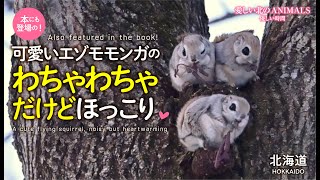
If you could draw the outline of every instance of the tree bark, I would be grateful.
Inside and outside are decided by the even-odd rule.
[[[74,96],[78,98],[96,98],[100,106],[111,104],[120,105],[122,99],[136,99],[153,97],[155,102],[154,113],[150,120],[145,121],[142,116],[134,120],[126,120],[118,116],[111,120],[106,120],[107,112],[99,112],[100,116],[92,120],[82,120],[62,121],[54,115],[52,120],[47,121],[45,116],[33,121],[24,120],[21,116],[16,121],[12,119],[16,109],[11,105],[20,96],[25,100],[30,97],[41,97],[43,102],[48,102],[50,97],[58,100],[62,96],[69,97],[73,96],[66,85],[57,93],[48,94],[46,87],[39,86],[36,90],[29,92],[25,90],[32,82],[24,81],[24,91],[20,94],[12,88],[15,78],[11,78],[8,104],[12,128],[27,127],[82,127],[86,130],[90,127],[168,127],[168,133],[158,132],[87,132],[43,132],[35,131],[31,132],[13,131],[14,143],[23,166],[23,172],[26,179],[129,179],[164,178],[168,179],[179,178],[199,178],[191,168],[193,159],[200,159],[202,153],[190,155],[191,159],[186,159],[185,151],[178,141],[175,123],[177,113],[182,105],[193,96],[216,93],[232,93],[247,98],[252,108],[250,122],[233,147],[235,166],[219,175],[200,176],[200,178],[251,178],[255,179],[274,178],[315,178],[315,48],[315,2],[295,1],[291,2],[271,0],[270,6],[310,6],[313,12],[309,15],[288,15],[285,23],[267,22],[262,43],[262,57],[259,73],[261,80],[239,90],[223,85],[204,86],[179,94],[171,87],[168,69],[168,64],[173,48],[177,43],[175,38],[184,32],[194,32],[209,37],[208,28],[208,19],[205,13],[203,1],[106,1],[86,1],[82,0],[66,1],[16,1],[15,7],[16,11],[24,7],[34,7],[44,14],[47,26],[46,32],[36,41],[25,41],[13,35],[12,44],[19,45],[31,45],[40,44],[50,49],[88,44],[92,46],[121,46],[126,49],[148,44],[151,47],[157,47],[161,53],[160,59],[134,62],[131,57],[124,61],[112,62],[107,60],[94,61],[87,56],[77,62],[73,61],[53,60],[41,62],[22,62],[12,57],[12,72],[16,72],[18,66],[22,65],[25,72],[43,70],[47,63],[53,69],[58,69],[60,79],[64,77],[66,72],[78,71],[80,75],[90,71],[90,65],[95,65],[98,72],[116,70],[117,64],[122,64],[124,69],[130,69],[132,76],[147,69],[158,77],[159,81],[157,86],[149,89],[149,95],[143,95],[142,89],[138,85],[129,93],[122,94],[117,86],[102,92],[97,91],[93,94],[83,88],[79,88]],[[307,155],[307,165],[304,175],[272,175],[269,157],[274,154]],[[142,35],[157,34],[157,41],[83,41],[79,42],[69,41],[47,41],[49,34],[64,35],[74,34],[99,35]],[[158,111],[170,111],[170,118],[159,122]],[[127,113],[135,114],[138,110],[138,105],[121,107]],[[76,106],[67,112],[75,116]],[[48,114],[48,110],[43,108],[42,115]],[[101,85],[104,81],[97,79],[96,84]],[[208,166],[206,172],[212,170]]]

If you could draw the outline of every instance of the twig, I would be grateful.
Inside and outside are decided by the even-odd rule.
[[[196,78],[204,83],[206,83],[206,82],[203,78],[202,79],[198,73],[198,69],[199,71],[199,72],[205,76],[208,76],[208,74],[203,70],[197,67],[197,64],[192,64],[194,65],[190,66],[183,64],[178,64],[176,70],[175,68],[175,72],[174,76],[176,77],[177,74],[179,70],[179,66],[182,65],[186,67],[187,68],[187,72],[190,73],[192,73]]]

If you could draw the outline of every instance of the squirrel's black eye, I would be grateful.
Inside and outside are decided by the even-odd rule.
[[[186,56],[186,52],[184,47],[182,52],[183,56]]]
[[[231,111],[236,111],[236,105],[233,103],[232,103],[229,108]]]
[[[205,51],[205,50],[204,48],[203,51],[201,53],[202,55]]]
[[[248,47],[246,47],[242,49],[242,53],[247,56],[248,54],[249,56],[250,51]]]

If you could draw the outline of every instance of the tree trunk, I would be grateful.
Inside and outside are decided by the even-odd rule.
[[[87,130],[91,127],[167,127],[169,132],[115,132],[105,131],[91,132],[87,131],[81,132],[77,131],[70,132],[14,131],[14,144],[23,166],[23,172],[26,179],[104,179],[187,178],[199,177],[191,166],[193,159],[202,156],[194,154],[189,161],[184,157],[185,152],[178,140],[175,125],[176,114],[185,101],[196,95],[218,93],[232,93],[246,97],[252,106],[252,116],[247,128],[233,147],[235,163],[230,170],[219,175],[200,176],[208,178],[279,178],[281,175],[273,175],[270,157],[274,154],[296,155],[301,154],[307,155],[307,165],[304,176],[293,176],[288,174],[287,178],[315,178],[315,31],[315,2],[292,2],[271,0],[270,6],[311,6],[312,15],[288,15],[285,23],[270,22],[266,24],[262,50],[262,60],[259,72],[261,80],[239,90],[223,85],[217,85],[179,94],[171,87],[168,69],[168,63],[178,35],[184,32],[194,32],[209,37],[206,14],[203,1],[86,1],[82,0],[68,1],[16,1],[15,7],[16,11],[24,7],[34,7],[44,14],[47,26],[46,32],[36,41],[25,41],[13,36],[12,45],[30,45],[41,44],[49,49],[90,44],[90,46],[121,46],[125,49],[135,48],[139,45],[148,45],[152,48],[158,48],[162,54],[158,60],[134,61],[132,56],[125,60],[113,62],[108,60],[94,61],[87,55],[79,61],[57,60],[38,62],[22,62],[12,57],[12,72],[17,72],[18,66],[22,65],[25,72],[43,70],[45,65],[49,64],[51,69],[58,69],[60,78],[64,79],[66,72],[78,71],[80,75],[90,71],[90,66],[95,65],[98,72],[116,70],[118,64],[122,64],[124,69],[130,69],[134,79],[137,73],[148,70],[159,79],[158,85],[150,88],[146,96],[138,84],[131,93],[120,93],[120,87],[112,87],[105,91],[97,91],[93,94],[84,88],[78,88],[75,94],[71,93],[68,86],[64,85],[62,89],[56,93],[47,93],[48,87],[39,86],[36,90],[29,92],[25,89],[33,82],[24,81],[24,91],[20,94],[12,88],[15,78],[10,80],[9,111],[13,128],[26,127],[82,127]],[[148,121],[144,121],[145,114],[140,114],[138,119],[126,120],[117,115],[115,119],[107,120],[108,113],[104,111],[99,112],[100,117],[90,120],[80,120],[64,121],[57,118],[57,111],[50,121],[45,119],[50,110],[42,108],[40,120],[25,120],[20,116],[17,120],[13,120],[15,109],[12,105],[20,95],[26,101],[30,96],[42,98],[42,102],[48,102],[51,96],[58,101],[62,95],[67,98],[73,96],[77,98],[90,99],[98,99],[98,106],[105,106],[109,104],[122,105],[121,99],[136,99],[154,97],[154,114]],[[113,35],[117,37],[122,34],[135,36],[157,34],[157,41],[122,41],[118,39],[114,41],[47,41],[48,35]],[[138,114],[138,104],[121,106],[117,109],[124,109],[127,114]],[[170,111],[170,118],[160,121],[158,111]],[[75,116],[76,104],[67,113]],[[95,81],[99,88],[104,82],[102,78]]]
[[[248,91],[248,95],[250,95],[257,108],[253,112],[253,121],[242,138],[241,150],[243,161],[244,173],[246,177],[251,178],[260,177],[258,178],[307,179],[314,179],[316,159],[315,152],[315,111],[316,57],[316,37],[315,28],[316,21],[315,17],[316,1],[304,1],[300,0],[290,1],[281,1],[271,0],[270,7],[284,6],[288,7],[309,6],[312,10],[310,15],[286,15],[287,19],[284,23],[274,22],[267,22],[265,28],[264,36],[262,40],[262,62],[260,67],[259,74],[262,80],[254,84]],[[269,159],[273,154],[286,155],[306,155],[307,167],[294,167],[305,170],[304,175],[273,175],[271,169],[278,169],[268,164],[273,161]],[[277,167],[280,168],[289,168],[287,167]]]

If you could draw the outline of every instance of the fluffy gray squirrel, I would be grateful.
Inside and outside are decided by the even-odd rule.
[[[184,90],[188,85],[204,83],[209,83],[214,81],[215,55],[214,46],[209,40],[202,36],[198,34],[181,34],[177,39],[180,43],[174,48],[169,64],[169,69],[172,85],[176,90],[180,92]]]
[[[245,85],[252,80],[255,81],[260,79],[257,73],[258,67],[259,67],[261,47],[259,38],[257,36],[253,35],[254,31],[252,30],[245,30],[236,33],[230,34],[224,34],[216,37],[214,41],[216,64],[215,68],[216,80],[221,82],[225,82],[234,87],[241,87]]]
[[[248,122],[249,118],[250,105],[247,100],[241,97],[233,95],[214,94],[210,96],[201,96],[193,98],[186,103],[179,112],[177,120],[177,125],[178,135],[181,143],[185,146],[188,151],[194,151],[200,148],[216,148],[220,146],[223,141],[223,137],[230,131],[230,142],[233,143],[236,138],[242,133]]]
[[[178,115],[177,123],[178,136],[180,141],[187,150],[193,152],[200,148],[207,149],[218,149],[215,159],[214,167],[216,168],[220,167],[221,163],[230,159],[229,151],[230,147],[230,144],[234,143],[235,139],[243,132],[249,120],[250,105],[247,100],[241,97],[233,95],[214,94],[210,96],[201,96],[193,98],[184,105]]]

